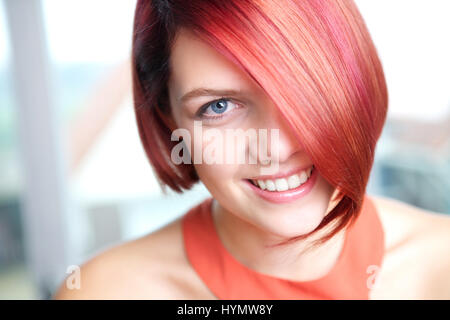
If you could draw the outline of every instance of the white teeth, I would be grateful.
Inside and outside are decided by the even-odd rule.
[[[291,176],[290,176],[287,181],[290,189],[297,188],[301,183],[298,175],[296,174]]]
[[[286,179],[282,178],[281,179],[277,179],[275,180],[276,190],[279,191],[284,191],[288,190],[288,183]]]
[[[309,178],[311,176],[312,168],[314,167],[309,167],[311,168],[307,169],[307,177]]]
[[[266,180],[265,182],[267,190],[271,191],[275,191],[276,189],[274,181],[270,180]]]
[[[265,180],[252,180],[255,186],[259,186],[260,189],[265,190],[272,191],[276,191],[280,192],[296,188],[307,181],[311,174],[313,167],[311,167],[300,173],[292,175],[287,178],[281,178],[274,180],[269,179]]]
[[[299,180],[300,178],[300,183],[304,183],[308,178],[308,177],[305,171],[303,171],[300,173]]]
[[[262,190],[265,190],[266,188],[266,186],[263,180],[257,180],[257,183]]]

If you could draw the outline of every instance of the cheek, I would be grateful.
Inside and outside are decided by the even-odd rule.
[[[232,165],[198,164],[193,166],[195,166],[198,176],[203,184],[210,193],[212,197],[222,204],[227,204],[226,207],[231,212],[239,214],[246,211],[243,207],[247,201],[240,188],[237,182],[238,168]]]
[[[233,187],[234,181],[235,183],[234,177],[237,176],[238,170],[239,169],[232,165],[218,164],[207,164],[203,163],[201,164],[194,164],[198,175],[201,180],[206,187],[212,192],[214,190],[226,192],[226,191]]]
[[[190,133],[191,139],[189,149],[193,163],[200,178],[205,185],[220,185],[224,187],[228,186],[224,183],[228,183],[238,179],[240,170],[242,170],[244,165],[240,164],[235,161],[228,161],[227,156],[230,152],[230,147],[235,151],[230,154],[234,155],[238,152],[245,152],[231,143],[227,143],[226,135],[224,130],[199,128],[191,125],[187,128]]]
[[[243,166],[232,162],[227,164],[226,158],[227,150],[225,149],[226,145],[223,140],[217,138],[213,131],[206,131],[204,134],[203,139],[198,139],[193,141],[192,145],[193,149],[202,150],[202,163],[195,165],[196,170],[203,183],[213,195],[231,195],[236,187],[235,180],[240,176],[238,175]],[[196,142],[200,140],[200,144]]]

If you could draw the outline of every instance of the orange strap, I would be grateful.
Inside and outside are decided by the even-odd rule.
[[[372,200],[366,195],[363,202],[361,213],[353,224],[347,229],[343,248],[339,258],[335,265],[327,275],[318,279],[310,281],[292,281],[263,274],[249,268],[237,261],[224,247],[216,231],[211,212],[212,198],[208,198],[190,210],[183,218],[182,224],[184,243],[187,256],[192,266],[204,283],[218,299],[293,299],[297,300],[310,299],[368,299],[374,273],[381,265],[384,252],[384,234],[381,223]]]

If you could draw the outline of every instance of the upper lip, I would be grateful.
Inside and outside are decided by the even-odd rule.
[[[273,175],[269,175],[257,176],[249,178],[251,180],[268,180],[268,179],[272,180],[281,178],[285,178],[297,173],[298,173],[309,168],[313,166],[313,164],[310,164],[308,165],[284,171],[278,173]]]

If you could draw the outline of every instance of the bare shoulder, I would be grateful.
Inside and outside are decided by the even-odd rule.
[[[450,215],[426,210],[395,199],[378,196],[372,196],[385,232],[385,256],[383,264],[385,283],[393,295],[397,297],[395,292],[401,293],[398,297],[410,298],[419,299],[450,299],[450,276],[448,272],[450,268]]]
[[[80,272],[81,284],[80,289],[68,289],[64,281],[53,298],[59,299],[186,299],[186,292],[190,292],[191,281],[194,272],[185,257],[181,229],[181,217],[160,229],[141,237],[109,248],[96,255],[81,266]]]
[[[387,249],[395,245],[400,241],[404,241],[406,237],[420,240],[429,240],[448,237],[450,233],[450,215],[442,213],[426,210],[395,199],[379,196],[371,196],[377,209],[381,221],[388,234],[387,244]]]

